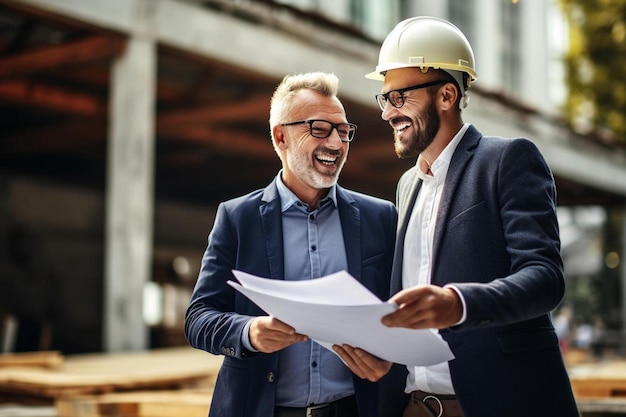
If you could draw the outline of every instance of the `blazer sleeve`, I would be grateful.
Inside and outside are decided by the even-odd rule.
[[[499,159],[489,162],[496,169],[492,183],[486,186],[493,187],[491,205],[500,211],[492,216],[501,222],[501,236],[492,235],[489,251],[480,262],[496,266],[502,275],[487,277],[475,277],[477,282],[455,283],[465,299],[467,307],[467,319],[460,327],[508,324],[537,317],[554,309],[562,299],[565,289],[563,265],[560,253],[560,241],[556,210],[556,191],[551,171],[536,146],[527,139],[507,140]],[[480,204],[464,212],[465,223],[473,218],[466,215],[486,204]],[[460,218],[451,220],[448,226],[453,228],[452,222],[462,223]],[[469,240],[464,245],[473,245]]]
[[[233,232],[234,223],[229,216],[226,205],[222,203],[218,208],[213,228],[208,239],[208,245],[203,256],[199,276],[186,312],[184,332],[189,343],[192,347],[212,353],[241,358],[250,352],[243,348],[241,337],[245,324],[252,317],[236,313],[237,308],[236,304],[238,297],[234,288],[227,284],[228,280],[232,279],[232,271],[235,267],[235,262],[237,251],[236,233]]]

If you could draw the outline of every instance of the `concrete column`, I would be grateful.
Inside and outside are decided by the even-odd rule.
[[[155,121],[156,45],[151,38],[131,35],[124,54],[113,64],[111,84],[109,141],[107,173],[104,278],[103,348],[107,352],[142,350],[148,347],[148,330],[143,320],[142,305],[144,284],[150,279],[152,260],[153,216],[154,207]]]
[[[520,37],[515,41],[519,43],[521,50],[520,68],[518,68],[520,80],[519,91],[522,100],[550,113],[554,113],[552,103],[549,96],[550,88],[549,81],[550,71],[550,55],[549,51],[550,45],[548,31],[551,27],[548,21],[550,16],[547,2],[535,2],[521,1],[514,7],[519,7],[521,20],[520,27]]]
[[[502,65],[500,61],[502,47],[501,43],[500,26],[501,15],[500,4],[495,0],[476,0],[476,8],[481,11],[475,15],[476,19],[475,44],[473,42],[472,46],[475,56],[476,68],[478,75],[478,83],[482,88],[500,90],[503,88],[503,82],[500,70]]]
[[[363,3],[364,11],[364,27],[368,34],[373,37],[382,41],[395,26],[399,21],[403,19],[400,15],[400,6],[398,0],[367,0]]]

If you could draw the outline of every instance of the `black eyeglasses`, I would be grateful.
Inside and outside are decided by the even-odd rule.
[[[336,129],[342,142],[350,142],[353,140],[357,127],[357,125],[350,123],[338,123],[336,124],[325,120],[315,119],[311,119],[309,120],[304,120],[281,124],[281,126],[290,126],[307,123],[309,126],[309,131],[312,136],[319,139],[324,139],[329,137],[332,133],[333,129]]]
[[[396,108],[401,108],[405,104],[405,100],[404,93],[408,91],[420,89],[449,82],[450,81],[446,80],[440,79],[400,89],[390,91],[386,93],[382,94],[378,94],[375,96],[378,104],[380,108],[384,111],[387,102],[391,103],[392,106]]]

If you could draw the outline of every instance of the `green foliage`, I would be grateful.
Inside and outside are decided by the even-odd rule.
[[[566,16],[570,26],[570,49],[565,59],[566,65],[566,74],[569,93],[565,109],[566,116],[574,128],[585,133],[596,133],[600,138],[613,142],[626,143],[626,0],[558,0]]]

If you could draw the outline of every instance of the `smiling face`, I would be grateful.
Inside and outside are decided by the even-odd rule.
[[[425,150],[434,140],[439,130],[441,122],[432,92],[441,86],[437,85],[426,88],[404,92],[404,105],[399,108],[394,107],[389,103],[387,103],[381,117],[390,124],[394,132],[394,145],[396,153],[400,158],[408,158],[415,157]],[[388,71],[385,76],[382,92],[387,92],[435,80],[437,76],[431,71],[425,74],[415,68],[404,68]]]
[[[336,183],[347,157],[349,144],[341,141],[335,128],[327,139],[319,139],[311,136],[308,123],[289,126],[274,126],[274,138],[283,166],[283,182],[300,198],[307,203],[316,196],[325,195],[327,189]],[[295,93],[290,111],[289,122],[301,120],[319,119],[329,121],[333,123],[347,123],[344,109],[339,100],[333,96],[326,96],[309,89],[302,89]]]

